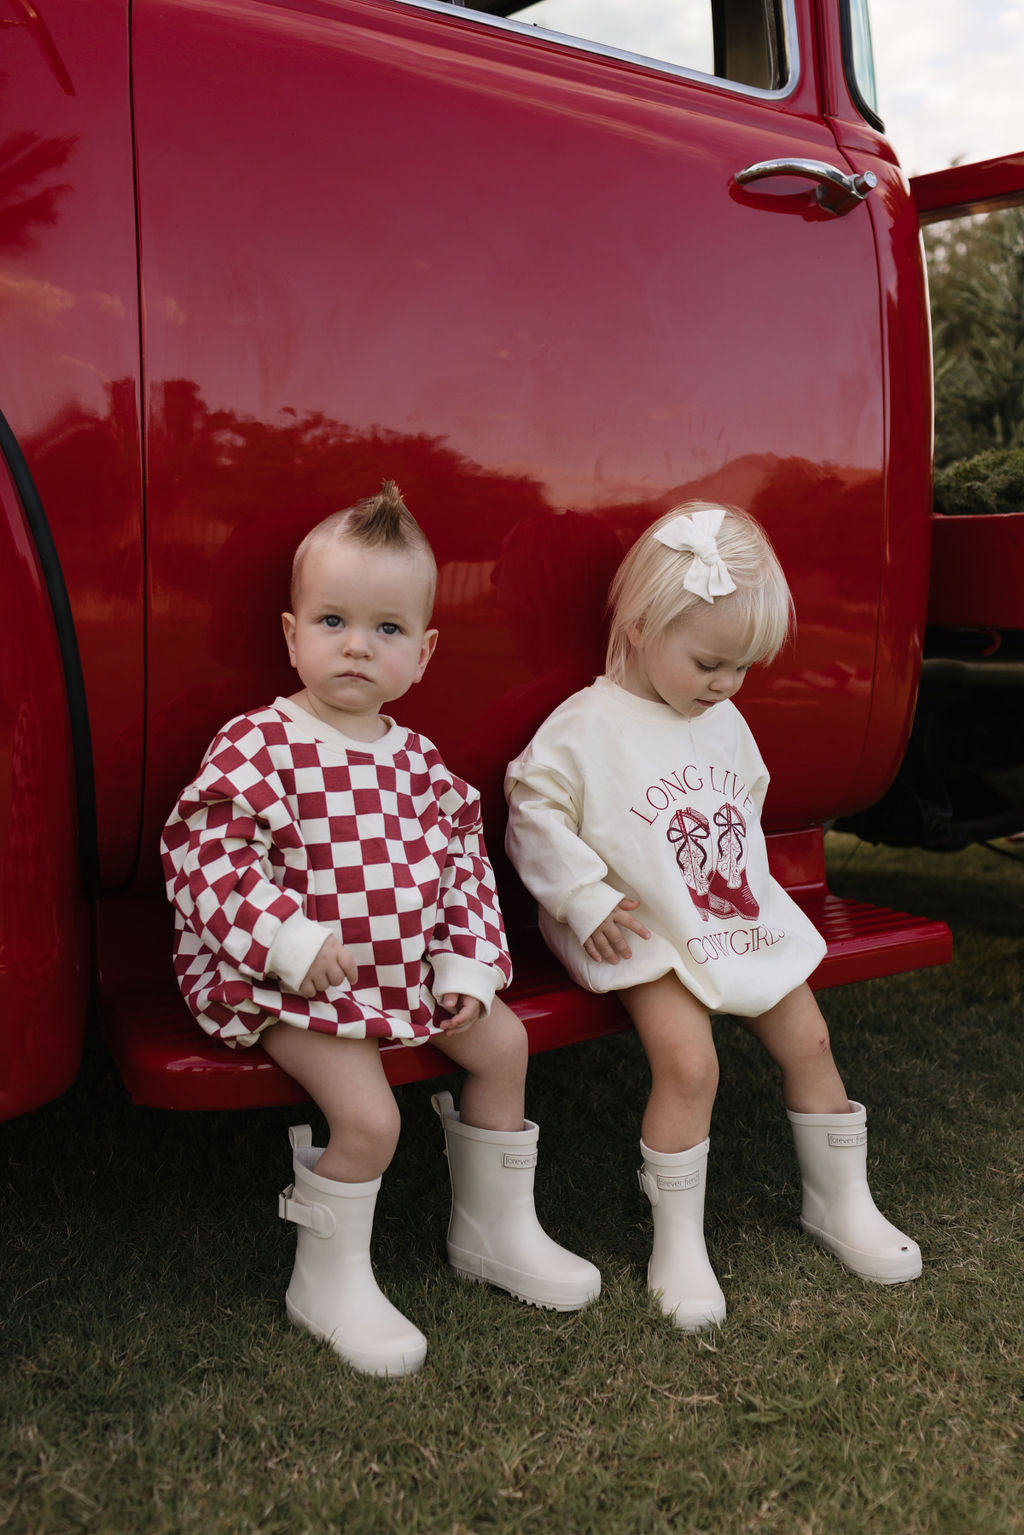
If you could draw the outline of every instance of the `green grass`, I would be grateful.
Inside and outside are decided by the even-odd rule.
[[[954,856],[894,852],[830,838],[834,889],[949,920],[957,943],[953,966],[822,994],[848,1091],[868,1104],[874,1192],[881,1207],[922,1243],[925,1273],[913,1286],[875,1287],[851,1277],[800,1233],[795,1160],[771,1065],[746,1034],[724,1021],[717,1028],[723,1071],[712,1136],[707,1241],[730,1305],[726,1328],[710,1338],[682,1336],[656,1312],[644,1290],[649,1211],[634,1182],[646,1066],[631,1034],[534,1059],[527,1103],[543,1129],[537,1205],[555,1235],[601,1264],[605,1287],[598,1303],[575,1317],[534,1311],[450,1276],[442,1258],[449,1192],[427,1085],[401,1089],[404,1137],[381,1198],[375,1259],[382,1285],[431,1340],[426,1368],[404,1382],[358,1377],[283,1318],[294,1231],[276,1218],[276,1193],[289,1176],[286,1128],[295,1111],[172,1116],[130,1107],[97,1051],[68,1096],[38,1113],[0,1127],[6,1236],[0,1253],[5,1311],[0,1529],[25,1535],[88,1531],[125,1535],[296,1535],[325,1531],[634,1535],[638,1532],[1011,1535],[1024,1531],[1021,1083],[1024,1079],[1024,867],[976,848]]]

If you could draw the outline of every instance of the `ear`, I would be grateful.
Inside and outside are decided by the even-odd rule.
[[[294,643],[296,626],[296,619],[292,613],[284,612],[281,616],[284,635],[288,651],[291,667],[296,667],[295,647]]]
[[[644,618],[642,615],[641,618],[627,625],[625,630],[626,636],[630,643],[634,648],[639,650],[643,648],[644,638]]]
[[[418,683],[422,678],[435,649],[439,632],[435,629],[429,629],[424,632],[421,644],[418,664],[414,682]]]

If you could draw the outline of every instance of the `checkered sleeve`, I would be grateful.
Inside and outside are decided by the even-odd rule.
[[[272,972],[296,990],[330,930],[305,918],[301,889],[285,887],[301,885],[302,843],[274,763],[258,729],[244,718],[231,722],[213,742],[196,779],[184,790],[164,830],[161,850],[167,893],[180,921],[216,959],[250,980],[263,980]]]
[[[479,794],[463,781],[449,777],[448,787],[440,802],[452,825],[441,883],[438,918],[427,952],[434,974],[432,989],[437,998],[450,993],[473,996],[489,1008],[495,992],[510,984],[512,970],[492,867],[485,851]]]

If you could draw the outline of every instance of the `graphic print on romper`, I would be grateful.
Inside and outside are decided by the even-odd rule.
[[[674,846],[676,860],[692,901],[705,923],[709,920],[709,883],[711,872],[709,865],[709,850],[710,827],[707,818],[697,809],[687,806],[673,813],[667,831],[667,838]]]
[[[717,853],[716,866],[709,882],[709,906],[719,916],[736,915],[755,920],[759,914],[759,906],[750,889],[745,874],[747,848],[745,820],[735,805],[726,802],[715,812],[713,819],[715,826],[721,830],[716,843]]]
[[[713,915],[719,918],[736,917],[755,919],[759,916],[759,906],[749,887],[745,873],[747,850],[746,822],[735,805],[727,802],[714,813],[713,820],[718,833],[712,846],[709,823],[702,813],[688,806],[674,813],[667,830],[667,838],[674,846],[676,860],[692,901],[705,922]],[[709,855],[714,851],[713,864]]]

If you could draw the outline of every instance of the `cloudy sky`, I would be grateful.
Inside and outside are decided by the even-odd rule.
[[[909,174],[941,168],[958,159],[965,162],[1024,149],[1024,0],[869,0],[880,107],[889,138]]]
[[[1024,149],[1024,0],[869,0],[880,106],[890,140],[909,174]],[[622,45],[636,52],[711,71],[710,8],[708,0],[543,0],[521,11],[518,20]]]

